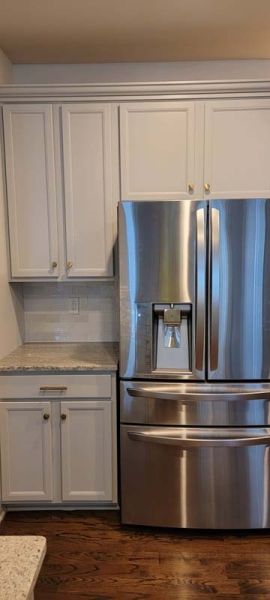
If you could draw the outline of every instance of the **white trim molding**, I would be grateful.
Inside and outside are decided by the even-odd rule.
[[[239,81],[231,80],[167,82],[156,82],[91,84],[63,84],[59,85],[43,84],[34,85],[30,84],[24,84],[0,85],[0,102],[17,102],[27,99],[44,100],[46,97],[49,101],[74,100],[81,101],[85,99],[116,101],[124,100],[125,98],[137,100],[150,98],[171,99],[184,99],[229,97],[233,98],[248,97],[262,97],[270,95],[270,80],[260,79],[248,80],[244,79]]]

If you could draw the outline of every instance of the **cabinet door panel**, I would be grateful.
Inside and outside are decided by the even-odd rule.
[[[100,401],[77,401],[61,402],[61,415],[67,417],[61,423],[62,473],[63,500],[70,501],[76,500],[81,501],[112,501],[112,405],[110,400]]]
[[[195,169],[195,106],[193,102],[167,102],[163,103],[151,102],[147,103],[143,102],[124,105],[120,107],[121,159],[121,194],[122,200],[155,200],[178,199],[190,197],[188,184],[193,184],[196,192],[198,185]]]
[[[206,103],[205,127],[205,169],[204,173],[205,183],[210,184],[210,193],[206,193],[204,197],[217,199],[259,197],[269,197],[270,193],[270,100],[232,100],[230,101],[219,101]]]
[[[10,105],[3,108],[6,163],[11,261],[11,271],[13,277],[48,277],[52,278],[58,276],[58,265],[57,217],[56,200],[52,108],[47,105],[36,104],[30,105]]]
[[[113,237],[112,204],[111,110],[109,105],[99,104],[79,104],[62,106],[64,169],[67,248],[68,277],[112,276],[113,272],[112,265]]]
[[[1,441],[2,497],[4,501],[47,501],[52,499],[52,457],[51,434],[51,423],[50,418],[46,418],[50,413],[50,402],[12,402],[3,402],[0,407]]]

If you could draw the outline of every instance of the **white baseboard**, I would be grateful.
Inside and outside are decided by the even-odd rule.
[[[0,523],[4,520],[6,513],[6,511],[2,508],[0,508]]]
[[[97,511],[107,511],[105,510],[114,511],[119,511],[120,509],[119,504],[95,504],[79,503],[79,502],[75,504],[69,503],[66,504],[52,503],[48,506],[48,504],[37,503],[29,504],[31,503],[25,504],[21,503],[15,504],[7,504],[3,510],[6,512],[27,511],[50,511],[54,510],[65,511],[74,511],[78,510]]]

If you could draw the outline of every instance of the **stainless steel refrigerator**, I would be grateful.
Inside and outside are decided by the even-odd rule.
[[[122,523],[193,528],[265,528],[270,526],[270,250],[270,199],[244,199],[240,200],[195,201],[121,202],[119,210],[120,303],[120,399],[121,511]]]

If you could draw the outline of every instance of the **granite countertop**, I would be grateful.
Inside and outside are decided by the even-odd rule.
[[[0,361],[0,374],[8,373],[62,372],[116,371],[118,367],[118,344],[109,342],[91,342],[89,343],[27,343],[20,346]]]
[[[41,536],[0,536],[0,600],[24,600],[31,599],[36,581],[38,577],[46,551],[46,539]]]

